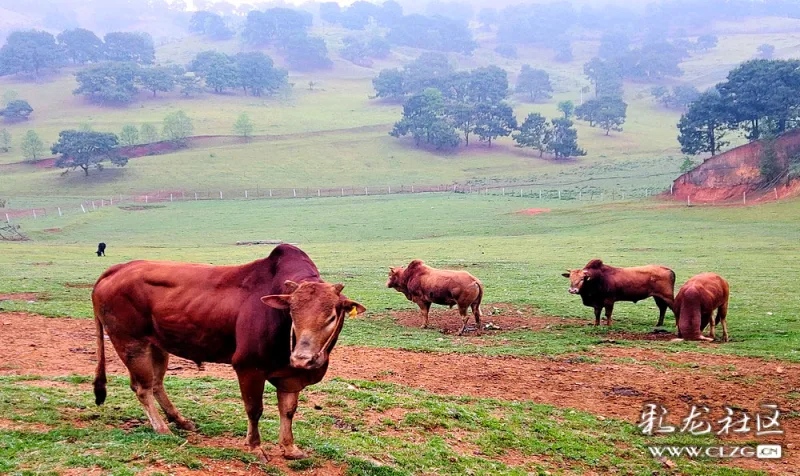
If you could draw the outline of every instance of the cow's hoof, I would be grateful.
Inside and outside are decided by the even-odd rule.
[[[299,449],[296,445],[294,445],[287,447],[283,447],[284,458],[288,460],[296,460],[303,459],[307,457],[306,453]]]
[[[191,421],[186,419],[181,419],[183,420],[179,420],[175,421],[176,426],[180,429],[182,430],[194,432],[198,430],[195,424]]]

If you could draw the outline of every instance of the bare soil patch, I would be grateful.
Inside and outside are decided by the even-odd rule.
[[[35,301],[40,299],[40,293],[0,293],[0,301],[8,300],[19,301]]]
[[[43,230],[44,232],[53,233],[59,233],[63,231],[61,228],[47,228]]]
[[[515,212],[516,214],[529,216],[536,215],[549,212],[552,210],[548,208],[528,208],[530,209],[526,209]]]
[[[586,325],[586,320],[560,318],[551,316],[536,315],[531,308],[520,308],[503,303],[494,303],[481,305],[483,315],[481,320],[483,333],[492,334],[506,331],[521,330],[539,330],[560,325]],[[463,319],[456,309],[447,310],[433,306],[429,315],[429,327],[436,329],[445,334],[458,334],[463,324]],[[398,325],[410,327],[420,327],[423,322],[422,313],[418,310],[393,311],[391,315]],[[470,310],[468,314],[468,330],[474,333],[475,327],[474,318]]]
[[[730,405],[756,413],[764,402],[778,403],[785,415],[781,422],[786,434],[772,439],[758,439],[759,443],[773,442],[784,444],[784,458],[779,461],[735,461],[736,465],[777,474],[800,474],[800,417],[800,401],[789,396],[800,388],[800,364],[689,352],[667,353],[651,349],[604,347],[591,354],[595,359],[548,359],[411,352],[401,350],[343,346],[335,348],[327,377],[390,382],[420,388],[441,395],[460,395],[507,400],[526,400],[579,410],[636,423],[646,402],[657,402],[666,406],[675,418],[687,417],[691,405],[708,405],[714,419],[722,418],[722,405]],[[93,321],[86,319],[52,319],[24,313],[2,313],[3,344],[0,348],[0,375],[92,375],[95,367]],[[206,364],[204,371],[199,371],[194,363],[172,357],[168,374],[186,377],[208,375],[234,379],[234,371],[227,365]],[[128,375],[111,346],[107,343],[108,371],[113,374]]]
[[[126,211],[144,211],[161,208],[165,208],[165,205],[133,205],[129,206],[120,206],[119,209]]]

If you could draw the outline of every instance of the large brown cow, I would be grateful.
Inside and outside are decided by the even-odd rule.
[[[715,336],[714,328],[715,324],[712,314],[716,310],[716,324],[722,323],[724,341],[728,343],[727,319],[726,321],[729,295],[729,286],[725,279],[714,273],[702,273],[691,278],[680,288],[675,300],[674,311],[678,337],[689,340],[698,340],[713,341]],[[709,323],[710,327],[709,337],[702,336],[702,332]]]
[[[424,318],[422,328],[427,328],[429,319],[429,312],[431,304],[447,305],[451,307],[457,305],[460,314],[463,318],[463,325],[459,333],[460,336],[465,332],[469,318],[466,311],[471,307],[477,326],[477,333],[480,333],[481,327],[480,319],[481,315],[480,306],[483,295],[483,284],[468,272],[462,271],[441,270],[427,266],[422,260],[413,260],[406,268],[398,267],[390,268],[387,286],[403,293],[407,299],[417,304],[422,312]]]
[[[601,310],[605,307],[606,324],[610,326],[614,303],[620,301],[631,301],[635,303],[646,298],[653,297],[660,311],[657,326],[662,326],[667,308],[673,309],[674,295],[675,273],[667,267],[655,265],[637,267],[619,268],[606,265],[599,259],[593,259],[582,269],[569,270],[561,275],[570,279],[569,293],[580,295],[585,306],[595,308],[595,325],[599,325]]]
[[[261,448],[258,424],[263,408],[263,393],[266,379],[276,387],[280,417],[279,442],[287,459],[303,458],[305,454],[293,443],[292,422],[300,391],[307,386],[319,382],[326,373],[329,356],[343,326],[345,315],[364,312],[366,308],[340,294],[344,285],[324,283],[311,259],[299,248],[280,244],[267,258],[238,266],[218,266],[169,262],[135,261],[111,267],[98,279],[92,294],[97,334],[98,361],[94,383],[96,403],[101,405],[107,396],[103,331],[107,333],[115,349],[130,373],[130,382],[156,433],[171,433],[155,405],[156,401],[179,429],[194,430],[194,424],[182,416],[167,397],[163,384],[170,354],[195,361],[231,364],[236,372],[248,419],[247,445],[264,461],[267,456]]]

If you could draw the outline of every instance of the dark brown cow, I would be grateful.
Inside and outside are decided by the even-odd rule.
[[[364,312],[366,308],[340,294],[344,285],[324,283],[311,259],[299,248],[280,244],[267,258],[238,266],[217,266],[168,262],[136,261],[111,267],[97,281],[92,296],[97,332],[98,362],[94,384],[96,403],[101,405],[106,397],[105,355],[103,341],[104,329],[129,372],[131,385],[156,432],[171,433],[155,405],[156,401],[179,429],[194,430],[194,424],[182,416],[166,396],[163,383],[170,353],[197,362],[231,363],[237,375],[248,419],[247,445],[264,461],[267,456],[261,448],[258,424],[263,408],[263,395],[266,379],[276,387],[280,417],[279,442],[287,459],[303,458],[305,454],[293,443],[292,422],[300,391],[307,386],[319,382],[326,373],[329,357],[343,326],[345,315]]]
[[[673,309],[675,273],[667,267],[655,265],[650,265],[638,267],[620,268],[610,266],[605,264],[599,259],[593,259],[582,269],[571,270],[561,275],[570,279],[570,294],[580,294],[584,306],[593,307],[595,312],[595,325],[599,325],[601,310],[605,307],[606,323],[610,326],[614,303],[620,301],[631,301],[635,303],[646,298],[653,297],[659,309],[660,313],[657,326],[662,326],[667,308]]]
[[[390,268],[387,286],[403,293],[407,299],[417,304],[420,308],[424,317],[422,328],[427,328],[429,319],[429,312],[431,304],[447,305],[451,307],[457,304],[460,314],[464,320],[459,336],[465,332],[468,320],[467,310],[471,307],[477,326],[477,332],[480,333],[481,327],[480,319],[481,315],[480,306],[483,295],[483,288],[482,283],[468,272],[462,271],[441,270],[427,266],[422,260],[413,260],[406,268],[398,267]]]
[[[715,336],[715,323],[711,315],[716,310],[716,324],[722,323],[724,341],[728,343],[727,319],[726,321],[729,295],[729,286],[725,279],[714,273],[702,273],[691,278],[683,285],[676,296],[674,308],[678,337],[688,340],[696,340],[713,341]],[[702,336],[702,332],[709,323],[710,327],[709,337]]]

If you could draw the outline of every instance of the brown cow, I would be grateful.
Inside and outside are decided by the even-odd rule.
[[[726,321],[729,295],[729,286],[725,279],[714,273],[703,273],[690,278],[680,289],[675,300],[674,311],[678,337],[689,340],[696,340],[713,341],[715,336],[714,328],[715,324],[712,314],[716,310],[716,324],[722,323],[724,341],[728,343],[727,319]],[[702,336],[702,332],[709,323],[710,325],[709,337]]]
[[[267,459],[260,443],[258,424],[263,408],[263,395],[266,379],[276,387],[280,417],[279,442],[287,460],[306,456],[294,443],[292,423],[300,391],[307,386],[319,382],[326,373],[329,357],[343,326],[345,315],[364,312],[366,308],[340,294],[344,285],[324,283],[311,259],[299,248],[280,244],[267,258],[238,266],[217,266],[170,262],[136,261],[111,267],[98,279],[92,294],[96,325],[98,362],[94,384],[96,403],[101,405],[107,397],[103,329],[130,373],[130,384],[157,433],[171,433],[155,405],[156,401],[179,429],[194,430],[196,426],[181,415],[167,397],[163,385],[170,353],[196,362],[213,362],[231,364],[236,372],[248,419],[247,445],[263,460]]]
[[[422,328],[428,328],[430,304],[446,305],[451,307],[457,304],[460,314],[463,318],[463,325],[458,335],[462,335],[466,330],[468,319],[467,310],[471,307],[477,326],[477,333],[480,333],[480,319],[481,315],[480,306],[483,295],[483,284],[468,272],[462,271],[441,270],[427,266],[422,260],[413,260],[406,268],[398,267],[390,268],[387,286],[403,293],[407,299],[417,304],[422,312],[424,317]]]
[[[561,275],[570,279],[570,294],[580,294],[584,306],[593,307],[595,312],[595,326],[599,325],[601,309],[605,307],[606,323],[610,326],[614,303],[620,301],[631,301],[635,303],[649,297],[653,297],[660,311],[657,326],[662,326],[667,308],[673,309],[674,295],[675,273],[667,267],[655,265],[637,267],[619,268],[606,265],[599,259],[593,259],[583,269],[569,270]]]

